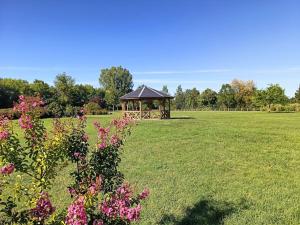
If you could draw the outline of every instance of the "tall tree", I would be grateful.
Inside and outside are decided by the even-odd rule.
[[[183,109],[185,106],[185,96],[183,91],[181,85],[179,85],[176,90],[174,102],[175,102],[175,105],[176,109]]]
[[[166,93],[170,93],[168,91],[168,89],[167,85],[163,85],[162,91]]]
[[[105,69],[101,70],[99,81],[101,86],[103,87],[106,93],[105,96],[106,101],[113,106],[113,108],[119,104],[119,98],[123,95],[131,91],[132,91],[133,85],[132,76],[128,70],[120,66],[118,67],[112,67],[109,69]]]
[[[55,79],[54,83],[59,103],[63,105],[71,104],[71,101],[73,89],[75,84],[75,80],[70,76],[65,73],[61,73],[63,74],[58,74]]]
[[[200,104],[207,107],[215,107],[217,103],[217,93],[214,91],[208,88],[202,92],[200,96]]]
[[[232,88],[230,84],[223,84],[218,94],[218,104],[221,106],[225,106],[227,108],[232,108],[236,107],[235,92],[233,88]]]
[[[96,91],[94,87],[90,85],[86,84],[85,85],[81,84],[78,84],[74,86],[71,93],[70,101],[71,105],[76,106],[82,106],[89,101],[92,97],[96,96]]]
[[[28,82],[24,80],[7,78],[0,78],[0,108],[7,108],[12,107],[14,102],[17,101],[19,95],[23,94],[24,95],[30,95],[31,91],[30,86]]]
[[[32,91],[32,95],[36,96],[40,96],[42,99],[48,103],[53,96],[55,92],[53,89],[53,87],[50,87],[48,84],[41,80],[37,80],[37,78],[31,85],[30,83],[30,87]]]
[[[300,84],[295,94],[295,101],[298,103],[300,103]]]
[[[195,88],[191,89],[187,89],[185,93],[185,100],[186,108],[192,109],[196,109],[198,106],[198,101],[200,94],[200,92]]]
[[[287,103],[288,99],[288,98],[285,94],[285,90],[278,84],[271,84],[265,91],[265,100],[266,104],[270,106],[272,104],[283,104]]]
[[[241,108],[251,106],[253,97],[256,89],[254,82],[252,80],[246,81],[245,81],[234,79],[231,84],[231,86],[235,92],[235,99],[237,103],[237,106]]]

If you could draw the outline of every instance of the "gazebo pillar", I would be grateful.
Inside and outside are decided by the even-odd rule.
[[[139,100],[139,104],[140,114],[140,119],[142,119],[142,102],[143,101]]]

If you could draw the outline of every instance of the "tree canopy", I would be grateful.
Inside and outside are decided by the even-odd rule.
[[[119,98],[129,92],[132,91],[133,85],[132,76],[130,72],[126,69],[120,66],[118,67],[112,67],[108,69],[105,69],[101,70],[99,81],[101,86],[103,87],[106,93],[105,99],[107,103],[112,105],[113,107],[119,104]]]

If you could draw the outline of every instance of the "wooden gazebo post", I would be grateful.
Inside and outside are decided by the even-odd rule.
[[[140,115],[140,121],[142,118],[142,101],[140,99],[139,103]]]

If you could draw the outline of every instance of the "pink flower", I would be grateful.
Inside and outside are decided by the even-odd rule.
[[[97,194],[100,190],[101,188],[101,186],[102,180],[100,176],[99,175],[96,179],[96,181],[92,183],[90,187],[89,188],[89,193],[93,195]]]
[[[95,220],[94,219],[93,225],[104,225],[104,224],[103,220],[99,219]]]
[[[82,140],[85,142],[87,142],[89,138],[87,134],[85,134],[82,136]]]
[[[81,156],[80,152],[76,152],[72,155],[77,159]]]
[[[88,220],[86,211],[84,205],[84,198],[82,197],[80,197],[72,203],[68,208],[68,210],[66,220],[66,224],[71,225],[87,225],[88,223],[87,219]]]
[[[110,141],[111,145],[115,146],[119,146],[120,144],[120,140],[118,136],[116,135],[112,135]]]
[[[20,95],[19,98],[20,101],[24,101],[25,99],[24,95]]]
[[[9,175],[14,172],[15,167],[13,163],[9,163],[8,165],[4,166],[0,169],[0,173],[4,175]]]
[[[140,216],[141,209],[141,205],[137,204],[134,208],[132,198],[133,193],[128,184],[123,184],[122,186],[117,189],[116,193],[112,195],[105,199],[100,208],[103,214],[104,214],[110,218],[114,219],[119,217],[120,218],[126,220],[130,222],[139,220]]]
[[[69,187],[68,190],[68,191],[72,197],[77,195],[76,190],[73,188]]]
[[[36,207],[31,210],[31,216],[39,221],[43,221],[48,218],[48,217],[54,213],[55,209],[52,205],[51,201],[50,201],[48,193],[44,192],[42,192],[41,195],[36,204]]]
[[[140,193],[138,197],[140,197],[138,198],[142,200],[145,199],[149,196],[150,192],[149,189],[145,188],[142,193]]]
[[[0,141],[3,140],[7,139],[9,136],[9,132],[5,130],[4,131],[0,131]]]
[[[22,115],[19,119],[18,121],[21,128],[24,129],[32,129],[33,127],[32,120],[31,122],[31,117],[28,115]]]
[[[98,148],[102,150],[106,148],[107,146],[105,142],[101,142],[103,143],[98,144]]]

